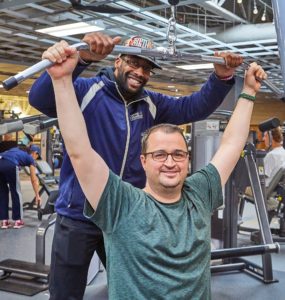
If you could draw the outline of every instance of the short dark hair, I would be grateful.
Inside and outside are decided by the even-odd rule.
[[[150,128],[145,132],[144,133],[141,141],[142,149],[142,154],[146,153],[147,152],[148,142],[149,136],[153,133],[157,131],[161,131],[168,134],[175,133],[177,132],[178,133],[182,136],[184,141],[185,141],[186,148],[188,148],[188,145],[184,135],[182,129],[176,125],[165,123],[164,124],[160,124],[152,127]]]

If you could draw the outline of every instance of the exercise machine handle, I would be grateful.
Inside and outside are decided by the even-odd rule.
[[[112,54],[119,54],[140,55],[158,58],[162,60],[182,60],[203,61],[211,63],[226,64],[225,60],[221,57],[201,55],[186,53],[182,52],[178,52],[173,53],[168,49],[160,47],[153,49],[142,48],[136,47],[128,47],[119,45],[115,45],[113,49]],[[2,82],[3,86],[5,90],[9,90],[15,87],[23,81],[53,65],[53,62],[45,59],[36,64],[13,76]],[[261,81],[270,89],[280,98],[284,101],[284,93],[272,83],[268,80]],[[78,50],[89,49],[89,44],[82,42],[70,45]],[[247,68],[249,64],[244,63],[242,68]]]

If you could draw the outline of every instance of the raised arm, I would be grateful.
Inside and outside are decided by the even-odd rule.
[[[88,200],[95,210],[100,197],[108,180],[109,170],[102,158],[92,149],[89,139],[84,119],[76,98],[72,80],[72,73],[78,61],[78,54],[75,48],[68,47],[66,42],[62,41],[59,48],[58,46],[56,51],[51,51],[45,52],[43,56],[57,63],[48,70],[51,77],[55,94],[57,113],[59,124],[66,148],[76,174],[82,188]],[[115,44],[119,42],[120,38],[107,38],[103,46],[100,44],[96,50],[97,53],[102,55],[102,57],[108,55],[112,50]]]
[[[52,82],[48,72],[44,71],[41,75],[34,83],[31,88],[29,95],[29,104],[41,112],[51,117],[56,117],[56,110],[55,97]],[[104,47],[99,45],[100,39],[103,44],[106,36],[101,33],[96,32],[86,34],[82,40],[90,45],[90,50],[80,50],[80,56],[81,58],[73,71],[72,76],[74,82],[80,74],[94,61],[101,60],[104,56],[96,54],[96,47]],[[55,51],[60,43],[56,43],[56,44],[49,48],[48,51]]]
[[[222,186],[226,183],[238,160],[248,137],[250,122],[254,102],[243,97],[240,97],[238,101],[232,116],[223,135],[221,143],[211,162],[217,169],[221,177]],[[242,92],[243,93],[250,96],[255,96],[261,85],[258,79],[266,79],[267,76],[262,67],[253,62],[245,74],[244,85]]]

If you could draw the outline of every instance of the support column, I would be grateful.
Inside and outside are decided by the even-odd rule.
[[[285,81],[285,43],[284,45],[285,39],[285,17],[284,19],[285,11],[285,1],[283,0],[272,0],[273,13],[274,17],[275,28],[276,28],[278,46],[280,59],[281,69],[283,77],[283,81]]]

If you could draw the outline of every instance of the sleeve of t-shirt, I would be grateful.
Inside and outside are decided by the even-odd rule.
[[[267,178],[271,177],[272,172],[273,170],[272,166],[274,165],[274,158],[273,160],[272,155],[269,151],[269,154],[268,152],[264,159],[264,171],[265,175]]]
[[[27,154],[27,156],[28,166],[32,165],[35,166],[36,166],[36,165],[35,161],[31,155]]]
[[[210,164],[201,169],[197,171],[187,179],[187,183],[190,189],[198,196],[201,201],[203,201],[205,206],[211,211],[212,211],[223,205],[223,198],[221,180],[220,176],[217,170],[214,165]]]
[[[110,170],[108,181],[103,192],[96,210],[94,210],[86,199],[84,209],[84,215],[93,222],[106,233],[112,233],[119,227],[122,222],[127,222],[128,218],[132,213],[142,197],[144,192],[140,189],[134,187],[130,184],[123,181],[116,175]]]

